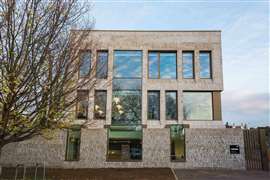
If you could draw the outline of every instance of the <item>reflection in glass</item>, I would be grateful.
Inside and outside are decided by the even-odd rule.
[[[108,52],[104,51],[99,51],[97,54],[97,64],[96,73],[96,77],[100,79],[106,79],[107,77],[108,61]]]
[[[94,115],[95,119],[105,119],[106,117],[106,108],[107,98],[107,94],[105,90],[96,90],[95,93],[95,100],[94,111]]]
[[[79,119],[87,119],[88,111],[88,93],[90,93],[86,90],[78,90],[77,93],[77,97],[78,101],[77,102],[77,106],[76,117]]]
[[[169,120],[177,120],[177,92],[175,91],[166,91],[166,119]]]
[[[212,93],[210,92],[184,92],[183,95],[184,119],[189,120],[212,120]]]
[[[171,145],[171,160],[181,160],[181,161],[185,160],[185,132],[183,126],[179,125],[171,125],[170,127]]]
[[[194,58],[193,60],[194,53],[192,52],[183,52],[183,77],[186,78],[194,78]]]
[[[66,160],[69,161],[79,160],[80,144],[80,129],[69,129],[67,133],[67,137],[66,152]]]
[[[113,90],[141,90],[142,82],[142,80],[138,78],[134,79],[113,79]]]
[[[142,127],[140,126],[132,126],[128,125],[130,126],[111,126],[111,127],[108,132],[109,133],[108,138],[109,138],[108,155],[108,159],[111,160],[124,160],[122,161],[129,160],[141,160],[142,158]]]
[[[141,70],[142,52],[140,51],[115,51],[114,54],[114,78],[141,78]]]
[[[160,116],[160,93],[157,91],[148,91],[148,119],[154,120],[158,120],[160,119],[159,114]]]
[[[112,114],[112,124],[116,125],[121,124],[140,124],[141,122],[141,91],[113,91]]]
[[[177,75],[176,74],[176,53],[160,53],[160,78],[163,79],[176,79]]]
[[[211,53],[209,52],[200,52],[200,78],[211,78]]]
[[[80,56],[80,77],[87,76],[89,73],[91,66],[91,53],[89,52],[82,52]]]
[[[149,58],[148,56],[149,64],[148,63],[149,71],[149,78],[155,79],[159,78],[159,62],[158,64],[159,60],[158,53],[156,52],[151,52],[148,54]]]

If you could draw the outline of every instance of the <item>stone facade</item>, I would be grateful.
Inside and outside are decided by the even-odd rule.
[[[143,129],[143,156],[142,161],[132,162],[112,162],[106,160],[107,144],[107,129],[85,130],[87,129],[82,130],[81,136],[80,161],[65,161],[66,135],[65,131],[55,133],[55,138],[52,140],[46,140],[40,137],[37,137],[31,140],[18,143],[13,143],[4,147],[1,157],[1,164],[4,166],[15,166],[18,164],[25,164],[32,167],[35,163],[45,163],[47,167],[76,168],[98,168],[111,167],[115,168],[140,167],[162,167],[185,168],[215,168],[238,169],[245,169],[245,159],[244,150],[243,131],[239,129],[186,129],[186,162],[174,162],[170,160],[170,132],[169,128],[157,129],[158,128],[151,129]],[[240,145],[240,154],[230,154],[230,150],[229,145]]]

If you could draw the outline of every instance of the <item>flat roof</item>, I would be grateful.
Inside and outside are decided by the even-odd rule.
[[[114,29],[110,30],[106,29],[108,30],[94,29],[71,29],[71,31],[93,31],[108,32],[221,32],[221,30],[118,30]]]

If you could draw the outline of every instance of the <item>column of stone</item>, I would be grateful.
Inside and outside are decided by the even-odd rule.
[[[195,76],[195,81],[198,81],[200,78],[200,69],[199,54],[199,50],[195,50],[194,53],[194,62]]]
[[[141,115],[142,119],[142,125],[147,125],[147,85],[146,87],[147,81],[148,68],[147,65],[148,64],[147,61],[148,61],[147,56],[147,50],[143,50],[142,65],[142,117]]]
[[[161,90],[160,93],[160,123],[162,128],[165,127],[166,123],[166,103],[165,94],[165,90]]]

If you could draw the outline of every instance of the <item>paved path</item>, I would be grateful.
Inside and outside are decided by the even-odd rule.
[[[179,180],[270,180],[270,172],[262,171],[248,171],[242,170],[244,171],[238,170],[206,170],[202,169],[186,170],[180,170],[178,169],[174,171]]]

